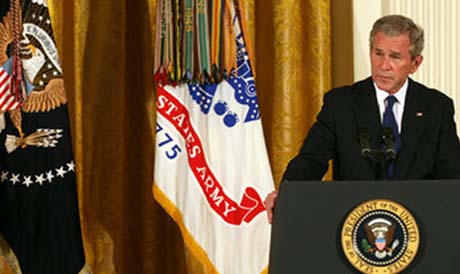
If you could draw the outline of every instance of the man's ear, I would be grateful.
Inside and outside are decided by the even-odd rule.
[[[419,55],[415,57],[412,62],[412,65],[410,73],[412,74],[415,73],[423,61],[423,56],[421,55]]]

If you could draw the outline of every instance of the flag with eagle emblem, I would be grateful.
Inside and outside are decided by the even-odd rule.
[[[1,100],[10,100],[9,107],[1,108],[0,145],[0,232],[16,256],[23,274],[78,274],[84,265],[84,255],[81,235],[75,177],[75,165],[71,146],[70,131],[62,71],[53,35],[52,27],[46,0],[2,0],[0,6],[0,81]]]

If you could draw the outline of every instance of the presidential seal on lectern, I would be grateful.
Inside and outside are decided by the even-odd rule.
[[[400,273],[414,260],[419,246],[420,238],[419,230],[415,219],[408,209],[396,202],[384,199],[374,199],[362,203],[356,206],[348,215],[343,224],[341,232],[341,238],[342,248],[346,258],[357,270],[363,273],[384,274]]]

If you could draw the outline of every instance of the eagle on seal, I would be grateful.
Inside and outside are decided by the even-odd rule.
[[[367,253],[374,253],[377,258],[383,258],[387,256],[387,255],[392,256],[392,252],[399,243],[399,241],[397,240],[393,242],[393,239],[396,226],[389,221],[383,218],[378,218],[371,221],[364,226],[367,240],[365,244],[363,241]],[[392,246],[390,247],[390,243]]]

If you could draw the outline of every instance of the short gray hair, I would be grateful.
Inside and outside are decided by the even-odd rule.
[[[381,32],[386,35],[391,36],[396,36],[407,33],[409,35],[410,45],[410,49],[411,58],[413,59],[422,53],[424,46],[424,32],[422,28],[416,24],[415,24],[413,20],[407,17],[400,15],[389,15],[380,18],[375,22],[371,31],[369,40],[370,44],[370,48],[372,48],[375,36],[377,32]]]

